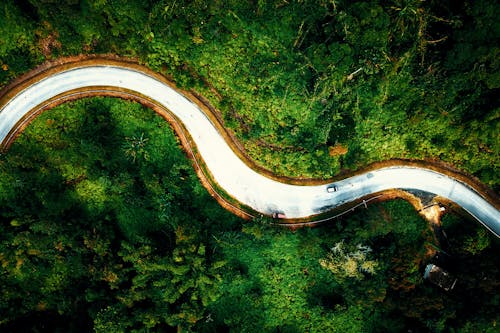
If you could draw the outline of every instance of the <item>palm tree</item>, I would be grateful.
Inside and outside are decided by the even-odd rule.
[[[140,133],[142,134],[139,136],[126,137],[125,142],[123,146],[124,150],[126,156],[131,159],[134,164],[139,157],[145,160],[149,160],[149,155],[146,149],[146,146],[149,139],[144,137],[144,133]]]

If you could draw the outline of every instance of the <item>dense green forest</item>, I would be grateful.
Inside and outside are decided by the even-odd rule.
[[[500,297],[495,291],[499,283],[498,240],[473,221],[450,215],[443,222],[451,244],[441,244],[455,258],[448,262],[450,271],[460,278],[457,289],[448,293],[422,280],[422,270],[437,244],[427,223],[404,200],[377,204],[320,228],[292,231],[273,226],[267,218],[244,222],[224,210],[203,188],[168,124],[152,111],[133,103],[109,98],[94,98],[66,104],[44,113],[33,122],[0,160],[0,296],[0,330],[12,332],[170,332],[178,328],[200,332],[359,332],[442,331],[451,327],[463,332],[495,331]]]
[[[438,243],[429,226],[406,201],[375,204],[318,228],[294,231],[277,228],[266,217],[244,222],[221,208],[203,188],[167,123],[153,112],[134,103],[108,98],[93,98],[65,104],[39,116],[0,158],[0,331],[13,332],[262,332],[496,332],[500,302],[499,240],[465,216],[446,214],[442,222],[448,237]],[[222,114],[225,122],[256,162],[279,175],[325,178],[378,161],[399,157],[442,160],[474,175],[498,192],[500,159],[499,62],[499,3],[485,0],[392,0],[355,1],[315,0],[245,1],[5,0],[0,5],[0,87],[44,61],[67,55],[111,53],[133,58],[174,80],[180,87],[202,93]],[[436,249],[447,259],[439,263],[459,279],[457,287],[448,293],[422,279],[422,271]]]
[[[133,57],[172,78],[182,87],[195,89],[208,98],[223,114],[226,123],[242,142],[252,158],[275,173],[290,176],[330,177],[345,168],[350,169],[388,158],[428,158],[446,161],[479,177],[483,182],[498,189],[500,115],[498,98],[500,83],[498,56],[500,31],[497,15],[500,6],[496,1],[480,0],[445,1],[441,0],[346,1],[326,0],[191,1],[67,0],[21,0],[2,2],[0,14],[0,85],[47,59],[84,53],[112,53]]]

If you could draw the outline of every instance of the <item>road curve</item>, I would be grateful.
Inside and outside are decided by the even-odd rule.
[[[308,185],[293,185],[277,181],[252,169],[242,158],[221,132],[220,126],[197,103],[190,99],[190,95],[171,86],[164,79],[137,65],[132,66],[127,63],[96,61],[89,63],[74,63],[68,66],[55,67],[39,75],[35,75],[14,89],[9,87],[0,96],[0,144],[6,148],[26,124],[42,110],[71,94],[89,90],[91,95],[105,95],[114,92],[119,96],[129,95],[166,109],[173,115],[173,121],[181,123],[180,130],[186,132],[196,151],[195,161],[204,163],[203,169],[208,170],[212,181],[238,202],[260,213],[270,215],[275,212],[281,212],[291,219],[303,218],[323,213],[372,194],[391,189],[409,189],[429,192],[448,199],[459,205],[499,238],[500,236],[500,211],[476,190],[471,185],[434,170],[418,167],[401,165],[377,169],[335,182],[338,190],[330,193],[326,189],[332,184]]]

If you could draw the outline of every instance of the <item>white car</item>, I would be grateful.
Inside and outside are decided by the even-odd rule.
[[[339,188],[335,185],[331,185],[327,187],[327,192],[329,193],[336,192],[338,189]]]

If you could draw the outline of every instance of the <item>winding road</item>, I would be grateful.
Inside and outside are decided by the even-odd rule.
[[[210,182],[240,203],[259,213],[270,215],[276,212],[282,212],[290,219],[304,218],[323,213],[382,191],[393,189],[403,189],[418,190],[432,193],[455,202],[498,237],[500,237],[500,211],[477,190],[469,183],[431,169],[403,165],[381,168],[335,182],[338,191],[332,192],[326,190],[332,183],[313,185],[294,185],[281,182],[255,171],[224,134],[220,124],[187,93],[173,87],[167,80],[145,68],[125,62],[94,59],[92,62],[75,62],[63,65],[55,65],[29,76],[23,82],[5,88],[0,94],[0,143],[5,149],[30,121],[43,110],[68,99],[89,95],[113,95],[135,99],[167,110],[170,114],[170,121],[178,123],[175,131],[189,138],[182,140],[184,146],[191,141],[195,162],[202,164],[202,169],[207,170]]]

